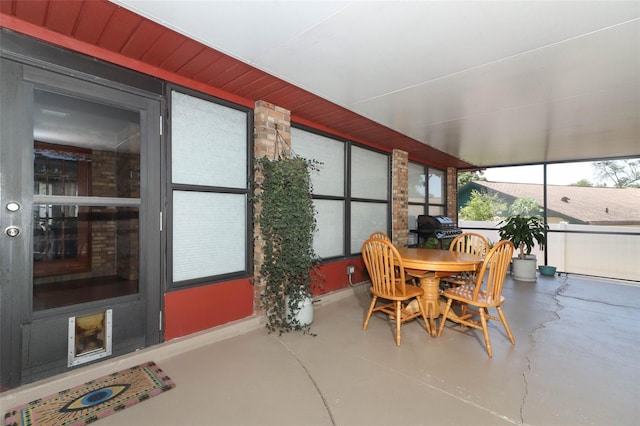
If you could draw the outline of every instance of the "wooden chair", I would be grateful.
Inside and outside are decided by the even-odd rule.
[[[419,297],[423,295],[423,290],[419,287],[406,283],[404,268],[397,250],[390,242],[381,238],[370,238],[362,244],[362,257],[369,274],[372,285],[371,289],[372,300],[363,325],[363,330],[366,330],[370,319],[373,313],[379,311],[386,313],[389,317],[396,319],[396,344],[400,347],[401,339],[401,324],[422,315],[427,333],[431,333],[427,318],[421,303],[419,303]],[[403,302],[407,302],[417,298],[419,311],[414,313],[409,311],[403,306]],[[377,306],[378,299],[384,299],[384,304]]]
[[[374,231],[369,237],[369,239],[376,238],[380,238],[389,241],[391,241],[391,239],[387,234],[382,231]]]
[[[369,237],[369,239],[377,238],[392,242],[391,238],[385,233],[382,231],[374,231]],[[412,276],[408,276],[407,274],[406,279],[407,283],[416,285],[419,282]],[[396,273],[398,273],[398,269],[396,266]]]
[[[488,355],[492,358],[492,349],[489,337],[487,325],[488,320],[500,321],[503,325],[511,343],[515,345],[515,339],[509,327],[501,306],[504,301],[502,291],[507,271],[513,255],[514,247],[510,241],[503,240],[496,244],[487,254],[478,274],[474,285],[463,285],[445,290],[443,296],[448,299],[437,335],[441,335],[447,318],[462,325],[482,330]],[[465,315],[457,317],[447,317],[454,300],[470,307]],[[498,317],[490,315],[488,308],[495,307],[499,315]],[[483,290],[483,279],[486,274],[486,282]],[[471,319],[479,315],[479,321]]]
[[[449,250],[452,251],[462,252],[476,255],[484,258],[489,248],[489,243],[486,237],[477,233],[468,232],[457,235],[451,243]],[[464,285],[473,284],[476,282],[477,274],[472,271],[464,272],[441,278],[441,281],[456,285]]]

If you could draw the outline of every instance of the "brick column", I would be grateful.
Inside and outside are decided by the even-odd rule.
[[[449,217],[457,224],[458,220],[457,201],[457,169],[452,167],[448,167],[446,173],[447,171],[447,210],[446,215]]]
[[[392,241],[398,247],[406,247],[408,243],[408,153],[402,150],[394,149],[392,155]]]
[[[290,156],[291,133],[290,128],[290,111],[264,101],[257,101],[254,110],[254,159],[267,157],[273,160],[280,155]],[[260,306],[261,296],[264,286],[257,276],[264,259],[264,243],[259,226],[254,222],[254,315],[261,316],[265,315]],[[260,214],[260,205],[255,205],[254,218]],[[261,181],[262,177],[257,172],[254,177],[257,182]]]

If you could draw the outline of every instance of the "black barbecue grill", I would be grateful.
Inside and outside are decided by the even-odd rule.
[[[429,238],[434,238],[440,241],[440,248],[447,246],[450,241],[463,232],[460,228],[458,228],[451,218],[444,216],[419,215],[417,218],[417,229],[409,231],[418,234],[418,245],[420,245]]]

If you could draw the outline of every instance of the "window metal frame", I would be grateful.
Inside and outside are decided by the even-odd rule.
[[[165,113],[166,143],[166,208],[167,216],[166,220],[167,242],[167,292],[188,288],[225,282],[234,279],[248,278],[253,276],[253,212],[252,195],[254,174],[253,141],[254,113],[253,109],[187,88],[172,84],[167,84],[165,89],[166,107]],[[247,114],[246,131],[247,138],[246,145],[246,161],[247,179],[245,188],[239,188],[186,184],[172,182],[171,127],[172,116],[171,118],[172,95],[173,91],[243,112]],[[187,191],[245,195],[246,199],[245,226],[246,224],[245,259],[244,270],[240,271],[179,281],[173,281],[173,191]]]
[[[391,163],[391,153],[370,147],[366,145],[357,143],[345,138],[341,138],[329,133],[321,131],[311,127],[292,122],[291,127],[304,131],[312,133],[340,142],[344,143],[345,154],[344,157],[344,192],[342,196],[312,194],[312,199],[323,200],[344,201],[344,213],[343,254],[322,259],[323,263],[359,256],[361,251],[351,252],[351,202],[387,203],[387,222],[385,232],[389,233],[390,226],[392,219]],[[385,155],[387,159],[387,200],[352,197],[351,192],[351,183],[352,169],[351,164],[353,146]]]
[[[425,182],[425,197],[424,202],[415,202],[409,201],[407,206],[423,206],[423,213],[428,215],[431,207],[435,207],[442,208],[445,213],[445,216],[448,216],[447,205],[448,195],[446,189],[446,183],[447,175],[446,170],[441,169],[416,162],[409,161],[409,164],[418,165],[422,167],[426,177]],[[429,190],[430,184],[429,182],[430,170],[436,170],[442,173],[443,178],[442,193],[442,203],[430,203]]]

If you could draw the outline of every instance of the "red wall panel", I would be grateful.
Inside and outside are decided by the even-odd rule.
[[[204,330],[233,321],[253,316],[253,286],[249,283],[249,279],[242,279],[228,282],[190,288],[165,294],[165,340],[169,340]],[[357,257],[322,265],[320,271],[324,277],[324,285],[313,293],[317,296],[344,288],[349,285],[346,270],[347,265],[352,265],[356,268],[351,280],[353,284],[367,280],[361,257]]]
[[[190,288],[165,294],[165,340],[187,335],[232,321],[248,317],[253,314],[253,288],[248,279],[227,282]]]
[[[314,295],[320,295],[348,287],[349,283],[346,271],[347,266],[351,265],[355,267],[355,271],[352,277],[352,283],[358,283],[368,279],[364,271],[364,265],[361,257],[356,257],[358,258],[347,259],[325,264],[320,267],[320,271],[324,276],[324,283],[322,288],[314,292]]]

